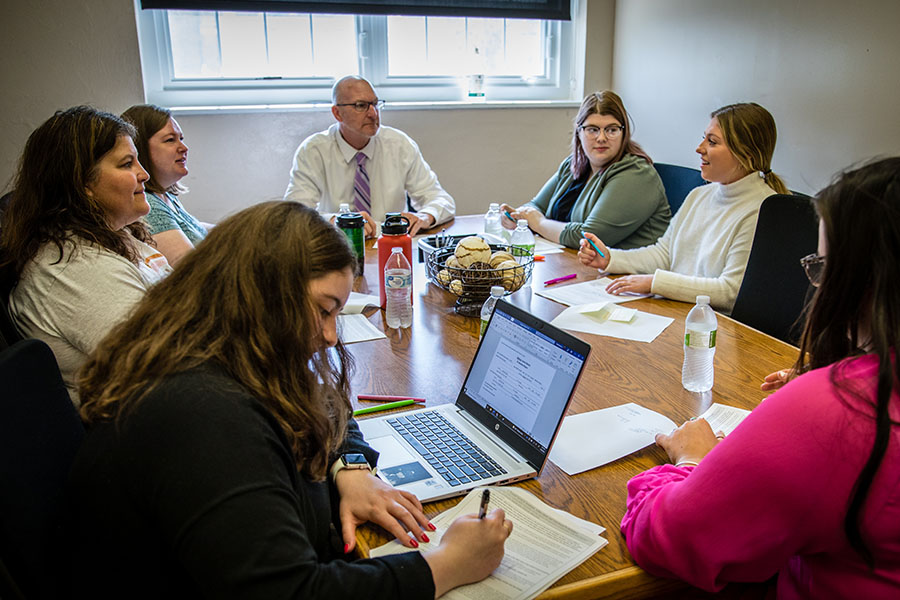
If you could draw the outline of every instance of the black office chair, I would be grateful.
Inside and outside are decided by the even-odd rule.
[[[811,291],[809,282],[799,261],[804,256],[816,252],[818,243],[818,224],[816,215],[808,196],[799,194],[789,195],[776,194],[767,198],[761,205],[755,235],[743,281],[731,314],[734,319],[791,344],[797,344],[802,330],[798,319]]]
[[[69,555],[66,542],[67,519],[64,498],[64,489],[70,467],[84,435],[84,429],[63,382],[53,353],[45,343],[34,339],[26,339],[0,352],[0,494],[0,562],[0,598],[58,598],[68,572]]]
[[[708,183],[701,176],[699,170],[665,163],[653,163],[662,181],[672,216],[679,210],[689,192],[693,189]]]
[[[7,299],[4,293],[0,289],[0,351],[10,346],[23,339],[16,328],[9,313]]]

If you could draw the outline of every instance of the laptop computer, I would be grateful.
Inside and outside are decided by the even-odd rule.
[[[455,403],[379,417],[359,420],[359,426],[368,443],[379,452],[378,476],[395,487],[409,491],[425,502],[461,495],[478,486],[509,483],[536,477],[544,466],[590,352],[590,345],[501,299],[497,303]]]

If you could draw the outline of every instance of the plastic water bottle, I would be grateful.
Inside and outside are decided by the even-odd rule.
[[[699,295],[696,299],[696,304],[687,315],[685,327],[684,348],[684,358],[682,374],[682,380],[684,388],[693,392],[706,392],[712,388],[714,379],[714,356],[716,348],[717,322],[715,313],[709,305],[709,296]]]
[[[339,214],[343,215],[344,214],[348,214],[352,211],[350,211],[349,203],[341,203],[339,206]]]
[[[512,253],[517,259],[519,263],[523,263],[527,262],[534,252],[535,244],[535,238],[528,226],[528,222],[524,219],[518,219],[517,226],[510,238],[510,244],[512,247]]]
[[[504,236],[504,229],[501,223],[500,207],[499,203],[491,203],[487,212],[484,218],[484,232],[490,234],[497,235],[502,239]]]
[[[412,277],[410,264],[400,247],[394,247],[385,265],[384,271],[386,298],[386,316],[387,326],[395,329],[401,327],[406,328],[410,327],[412,320],[412,310],[411,299]]]
[[[501,286],[491,286],[491,294],[484,303],[481,310],[480,337],[483,336],[495,307],[498,300],[504,296],[505,288]]]

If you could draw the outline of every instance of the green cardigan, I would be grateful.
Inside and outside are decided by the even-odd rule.
[[[561,232],[559,242],[570,248],[578,248],[583,231],[593,233],[608,246],[624,249],[636,248],[654,244],[667,228],[671,214],[662,183],[654,167],[645,160],[631,154],[626,154],[617,162],[612,164],[602,172],[591,176],[571,209],[570,221]],[[534,199],[528,203],[547,215],[555,202],[564,195],[573,180],[570,168],[571,157],[567,157],[556,172],[546,183]]]

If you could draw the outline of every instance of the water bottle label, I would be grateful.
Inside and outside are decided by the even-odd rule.
[[[385,273],[385,288],[398,288],[411,287],[411,274],[401,275],[389,274]]]
[[[699,331],[687,330],[685,334],[684,345],[693,348],[715,348],[716,344],[716,338],[717,330],[713,330],[708,332],[704,331]]]
[[[529,245],[512,245],[512,254],[517,257],[528,256],[532,255],[534,252],[535,244]]]

